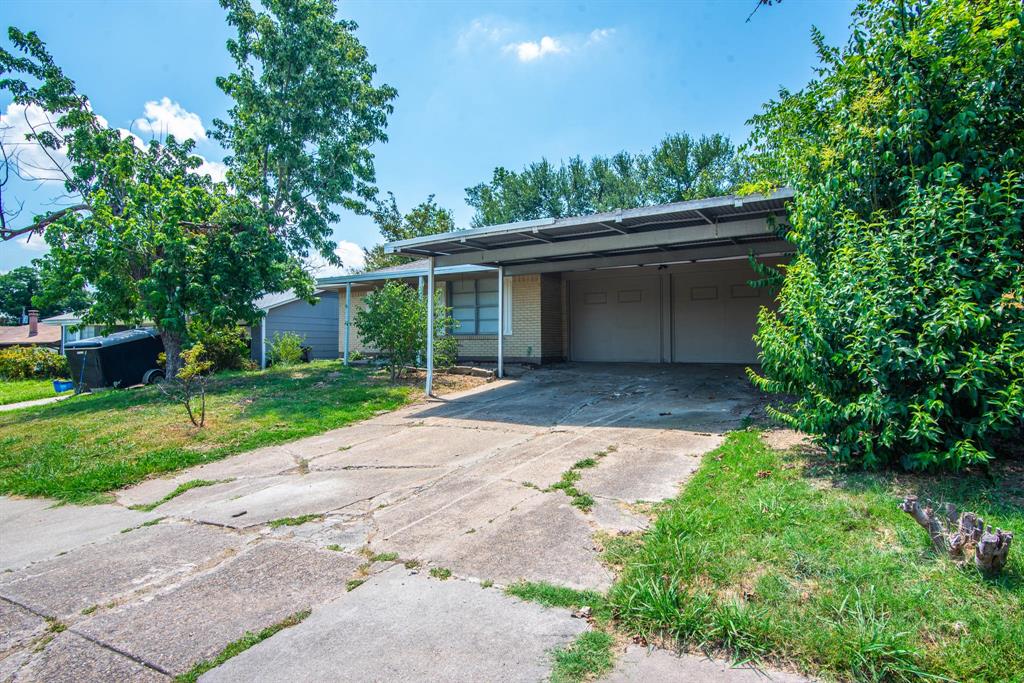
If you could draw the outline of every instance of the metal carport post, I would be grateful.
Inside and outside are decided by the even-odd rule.
[[[426,375],[425,392],[427,396],[432,396],[432,387],[434,360],[433,348],[434,338],[434,300],[435,296],[434,273],[434,256],[428,257],[427,284],[427,324]]]
[[[504,325],[504,266],[499,265],[497,270],[498,272],[498,315],[497,344],[497,378],[503,378],[503,347]]]
[[[348,367],[350,360],[350,336],[351,318],[350,314],[351,304],[351,283],[346,283],[345,296],[344,345],[344,365]]]

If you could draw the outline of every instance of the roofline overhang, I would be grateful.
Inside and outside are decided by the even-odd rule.
[[[631,234],[611,226],[629,220],[651,218],[684,212],[692,212],[702,217],[705,223],[713,224],[700,212],[729,207],[741,208],[746,203],[769,201],[784,201],[795,197],[794,191],[786,186],[768,194],[732,195],[621,210],[563,218],[548,218],[495,225],[413,238],[386,243],[384,249],[385,253],[442,257],[446,266],[457,262],[450,259],[454,254],[430,248],[437,245],[458,243],[465,244],[477,238],[516,234],[531,236],[546,243],[555,236],[543,237],[547,230],[593,225],[604,233]],[[496,247],[480,246],[478,242],[472,245],[483,251],[493,251]],[[558,241],[570,242],[580,238],[568,237]],[[460,262],[484,262],[480,259]]]
[[[399,271],[379,272],[373,272],[327,278],[317,280],[317,286],[322,288],[337,285],[377,282],[398,279],[408,279],[428,276],[428,268],[419,268]],[[450,275],[491,271],[494,267],[478,265],[467,265],[466,264],[434,268],[435,277]]]

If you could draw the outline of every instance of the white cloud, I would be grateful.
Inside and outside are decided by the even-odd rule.
[[[457,41],[457,48],[462,51],[467,51],[481,44],[492,44],[502,42],[508,38],[511,33],[515,31],[515,27],[508,21],[493,17],[481,17],[473,20],[459,35]]]
[[[589,34],[586,45],[590,45],[595,44],[603,41],[611,37],[615,32],[615,28],[605,28],[601,29],[595,29]]]
[[[513,43],[506,46],[506,51],[513,51],[520,62],[528,62],[536,60],[549,54],[557,54],[569,52],[569,48],[564,45],[560,40],[549,36],[544,36],[537,42],[528,41],[517,43]]]
[[[341,240],[334,252],[342,261],[341,267],[329,263],[319,254],[312,254],[306,261],[307,270],[316,278],[330,277],[348,274],[363,267],[365,260],[363,248],[353,242]]]
[[[48,131],[60,134],[56,127],[51,123],[45,111],[36,105],[20,105],[12,102],[8,104],[5,112],[0,115],[0,138],[18,175],[24,178],[33,180],[63,182],[65,178],[59,169],[69,167],[69,161],[62,150],[48,150],[49,154],[35,142],[26,140],[25,136],[30,133]]]
[[[227,169],[226,165],[221,162],[215,161],[210,161],[200,156],[203,161],[200,167],[195,171],[201,175],[210,175],[214,182],[224,182],[226,178],[226,173]]]
[[[159,101],[147,101],[144,106],[144,117],[135,120],[134,125],[140,132],[149,134],[158,138],[162,138],[169,134],[181,141],[188,139],[201,140],[206,138],[206,131],[199,116],[186,110],[177,102],[173,102],[166,96]]]

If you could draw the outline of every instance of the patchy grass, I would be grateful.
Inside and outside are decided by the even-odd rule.
[[[591,495],[578,489],[575,485],[581,477],[580,470],[596,467],[600,459],[615,451],[617,446],[611,445],[604,450],[596,452],[594,456],[578,460],[572,467],[564,472],[559,481],[543,490],[547,492],[561,490],[570,498],[573,505],[585,513],[590,512],[595,502]],[[529,482],[523,482],[524,486],[538,487]]]
[[[188,672],[175,676],[176,683],[193,683],[198,680],[201,675],[243,652],[284,629],[297,625],[310,615],[310,610],[303,610],[292,615],[283,620],[256,633],[247,632],[239,639],[229,644],[215,658],[197,663]]]
[[[272,528],[276,528],[288,526],[299,526],[314,521],[319,521],[323,519],[323,514],[308,514],[300,516],[280,518],[267,522],[268,526]]]
[[[906,681],[940,677],[953,680],[1002,681],[1024,670],[1024,554],[1011,549],[1009,565],[1000,577],[988,578],[934,554],[926,534],[896,505],[908,491],[979,513],[991,525],[1024,531],[1024,510],[1012,484],[975,475],[920,476],[890,473],[855,473],[822,465],[800,454],[775,452],[762,443],[756,431],[732,433],[721,447],[707,457],[679,497],[668,502],[643,543],[626,554],[624,571],[609,595],[620,625],[630,633],[678,641],[682,647],[721,651],[737,659],[777,660],[825,677],[870,681]]]
[[[442,567],[434,567],[430,569],[429,574],[432,577],[443,581],[448,579],[452,576],[452,572],[450,569]]]
[[[282,443],[339,427],[400,407],[415,395],[413,388],[389,385],[383,377],[367,369],[344,368],[340,361],[321,361],[263,371],[222,373],[210,379],[206,428],[193,429],[180,406],[169,402],[155,387],[106,391],[78,396],[72,400],[0,414],[0,493],[50,497],[70,502],[96,502],[110,497],[105,493],[138,482],[150,475],[174,471],[264,446]]]
[[[393,562],[399,560],[399,553],[395,552],[384,552],[375,555],[371,558],[371,562]]]
[[[56,396],[51,380],[29,379],[31,380],[0,380],[0,405],[4,405]]]
[[[211,486],[222,483],[227,483],[234,480],[230,479],[216,480],[204,480],[199,479],[188,481],[180,485],[162,498],[151,503],[145,504],[140,504],[129,506],[129,509],[148,512],[194,488]]]
[[[587,680],[592,680],[610,671],[614,664],[613,646],[615,641],[612,636],[602,631],[595,630],[581,633],[574,642],[566,647],[553,651],[554,665],[550,679],[552,683],[576,683]]]
[[[589,607],[595,620],[600,623],[607,623],[612,615],[608,602],[605,596],[598,592],[590,590],[580,590],[543,582],[534,582],[523,581],[510,585],[505,590],[506,594],[516,597],[522,600],[534,602],[547,607],[578,608]]]

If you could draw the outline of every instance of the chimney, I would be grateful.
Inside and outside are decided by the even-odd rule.
[[[39,314],[38,310],[32,309],[28,311],[29,325],[29,332],[28,336],[36,336],[38,333],[38,320]]]

